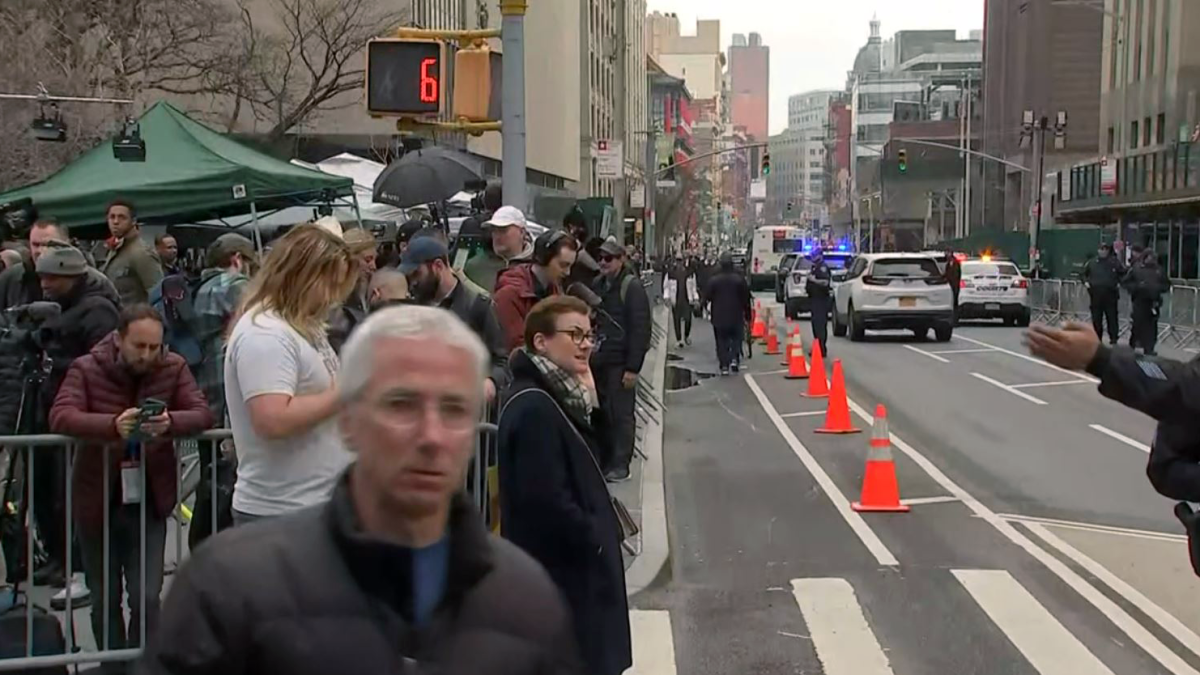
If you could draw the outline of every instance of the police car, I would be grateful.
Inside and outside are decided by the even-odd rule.
[[[802,313],[807,313],[810,308],[810,300],[807,294],[807,278],[812,265],[809,256],[811,252],[805,252],[795,259],[786,276],[786,281],[783,286],[782,297],[786,317],[793,320],[798,319]],[[830,268],[832,280],[835,284],[844,279],[847,269],[855,254],[840,246],[837,250],[825,249],[823,254],[826,265]]]
[[[1031,314],[1028,297],[1028,281],[1013,262],[985,255],[978,258],[966,259],[961,264],[961,278],[959,289],[957,319],[987,319],[998,318],[1011,325],[1029,326]]]

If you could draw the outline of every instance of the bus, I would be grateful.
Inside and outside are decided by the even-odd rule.
[[[755,230],[751,247],[751,259],[749,263],[750,282],[752,290],[773,289],[776,279],[776,272],[781,260],[786,253],[801,252],[805,243],[804,232],[801,228],[785,226],[763,226]]]

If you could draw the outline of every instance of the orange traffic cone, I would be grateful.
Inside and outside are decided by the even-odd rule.
[[[785,335],[786,342],[784,350],[784,357],[781,364],[786,367],[790,367],[792,359],[793,347],[795,342],[794,338],[798,332],[798,328],[789,320],[787,333]]]
[[[766,332],[766,328],[761,309],[761,302],[757,301],[753,314],[751,332],[751,337],[755,339],[760,339],[764,337]]]
[[[789,346],[789,355],[788,372],[785,378],[790,380],[799,379],[806,379],[810,377],[804,355],[802,341],[799,331],[797,330],[792,334]]]
[[[769,322],[766,340],[766,349],[764,353],[767,355],[779,355],[782,353],[780,349],[777,328],[774,320],[773,315],[769,315]]]
[[[811,366],[808,391],[802,395],[809,398],[826,398],[829,394],[829,388],[824,368],[822,351],[819,342],[814,341],[811,359]]]
[[[865,471],[860,501],[852,503],[852,509],[859,512],[908,512],[910,508],[900,502],[898,483],[892,454],[885,408],[881,403],[876,409],[872,436]]]
[[[841,360],[834,359],[832,370],[832,383],[824,426],[816,430],[816,433],[829,434],[843,434],[860,433],[861,429],[854,428],[852,423],[845,386]]]

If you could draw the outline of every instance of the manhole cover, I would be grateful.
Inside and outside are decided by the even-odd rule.
[[[665,387],[667,391],[676,391],[693,387],[697,385],[701,381],[713,377],[712,373],[699,373],[691,369],[672,365],[667,365]]]

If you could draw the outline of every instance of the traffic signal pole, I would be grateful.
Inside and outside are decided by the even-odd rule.
[[[500,0],[502,19],[501,29],[503,49],[502,70],[502,188],[504,204],[516,207],[523,212],[527,211],[526,169],[527,157],[526,141],[524,19],[528,5],[527,0]]]

